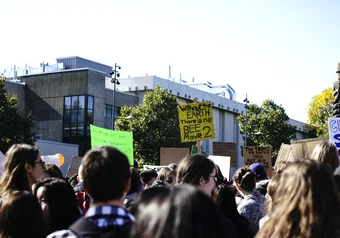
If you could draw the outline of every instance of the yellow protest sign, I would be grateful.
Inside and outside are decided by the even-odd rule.
[[[132,132],[118,131],[103,128],[92,125],[90,125],[91,143],[91,147],[92,149],[98,146],[110,146],[114,147],[118,149],[127,156],[129,161],[130,165],[134,165],[133,141],[133,136]]]
[[[212,110],[212,106],[211,102],[199,102],[201,103],[182,104],[178,106],[179,118],[181,138],[182,142],[191,142],[211,139],[215,138],[214,127],[213,115]]]

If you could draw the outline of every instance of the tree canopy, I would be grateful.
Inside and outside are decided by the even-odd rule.
[[[312,101],[309,105],[308,114],[309,123],[313,125],[315,127],[316,131],[316,135],[319,137],[327,137],[328,135],[328,118],[333,116],[333,108],[332,104],[334,100],[333,92],[333,88],[328,88],[326,89],[325,89],[319,94],[313,97]]]
[[[2,76],[0,76],[0,151],[4,153],[14,144],[20,143],[24,143],[34,145],[35,141],[35,137],[32,131],[33,126],[34,122],[30,114],[26,115],[18,110],[17,105],[17,100],[15,96],[10,96],[5,88],[5,78]]]
[[[115,126],[115,130],[126,131],[133,131],[135,159],[142,165],[147,164],[158,165],[160,157],[160,147],[189,147],[193,143],[183,143],[182,144],[180,134],[178,112],[177,106],[179,105],[177,98],[171,94],[159,87],[157,87],[152,91],[148,92],[144,95],[143,102],[137,106],[126,106],[122,107],[120,112],[121,114],[116,121]],[[132,119],[128,119],[129,116],[134,118]]]
[[[263,102],[262,107],[255,104],[249,104],[247,110],[247,116],[244,114],[239,115],[238,118],[240,125],[240,133],[242,134],[247,146],[267,146],[271,147],[272,151],[272,157],[275,161],[279,150],[282,143],[290,143],[290,140],[295,137],[295,127],[289,125],[289,118],[284,109],[281,105],[277,105],[273,100],[267,100]],[[244,137],[247,130],[247,138]]]

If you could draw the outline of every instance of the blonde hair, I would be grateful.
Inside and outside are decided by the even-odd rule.
[[[275,199],[275,196],[280,179],[280,174],[278,174],[271,178],[268,184],[267,189],[267,193],[269,197],[267,200],[267,213],[269,216],[272,209],[272,200]]]
[[[280,176],[280,182],[275,192],[272,209],[269,220],[259,232],[256,237],[271,238],[292,238],[303,237],[307,238],[318,237],[327,237],[331,238],[339,237],[340,233],[340,203],[336,187],[329,168],[322,164],[310,159],[303,159],[289,164],[285,170]]]
[[[311,158],[325,164],[329,165],[333,172],[339,165],[339,159],[338,152],[334,143],[326,140],[324,141],[323,141],[315,147],[312,153]]]

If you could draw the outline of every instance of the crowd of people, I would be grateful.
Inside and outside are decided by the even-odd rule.
[[[171,164],[158,172],[154,170],[139,171],[138,165],[130,166],[127,157],[118,149],[108,146],[98,147],[87,152],[83,158],[77,174],[70,178],[64,178],[57,165],[45,165],[37,148],[24,144],[15,144],[7,151],[0,183],[0,238],[43,238],[109,237],[144,238],[214,238],[231,237],[248,238],[252,237],[263,238],[327,238],[340,238],[340,170],[337,149],[333,143],[326,141],[317,146],[310,158],[302,158],[285,164],[276,174],[269,178],[264,167],[258,163],[239,168],[230,180],[224,177],[218,165],[203,155],[191,155],[184,158],[177,164]]]

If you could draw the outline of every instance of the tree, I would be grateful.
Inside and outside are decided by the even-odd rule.
[[[272,153],[272,157],[273,163],[275,162],[277,155],[282,143],[290,143],[290,140],[295,137],[295,127],[288,124],[289,118],[284,109],[281,105],[277,105],[273,100],[267,100],[263,102],[262,107],[255,104],[249,104],[247,110],[247,116],[244,114],[239,115],[238,118],[240,125],[240,132],[243,136],[244,141],[245,139],[245,131],[247,131],[247,146],[265,146],[271,147]]]
[[[179,104],[176,97],[159,87],[158,87],[151,91],[145,94],[142,104],[134,107],[132,106],[125,106],[121,108],[121,114],[116,121],[115,126],[115,130],[126,131],[132,131],[134,140],[134,151],[136,160],[141,164],[147,164],[158,165],[160,157],[160,147],[189,147],[193,143],[182,143],[180,135],[179,124],[178,111],[177,107]],[[128,116],[132,116],[134,119],[127,119]]]
[[[36,144],[35,143],[35,136],[32,130],[34,122],[31,115],[26,115],[18,110],[17,105],[17,100],[15,96],[9,95],[5,88],[5,78],[2,76],[0,76],[0,150],[4,153],[14,144],[20,143],[24,143],[32,145]]]
[[[313,125],[315,128],[317,137],[327,137],[328,135],[328,118],[333,116],[333,107],[332,105],[334,101],[333,90],[332,88],[327,88],[322,91],[319,95],[314,96],[310,104],[309,103],[308,115],[309,123]]]

